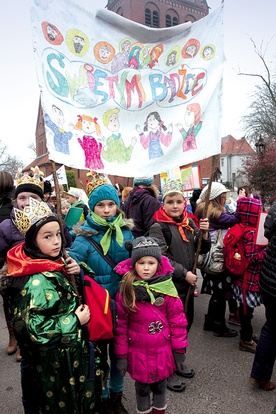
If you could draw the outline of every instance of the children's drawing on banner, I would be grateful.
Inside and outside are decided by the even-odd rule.
[[[119,115],[118,115],[120,111],[119,108],[115,108],[109,110],[104,113],[103,118],[103,122],[106,127],[112,134],[106,139],[104,148],[102,150],[102,158],[109,162],[123,164],[128,162],[131,158],[133,148],[137,141],[136,137],[131,138],[131,143],[127,148],[124,142],[119,131],[120,128]]]
[[[151,45],[146,45],[142,48],[140,56],[141,68],[147,67],[149,65],[150,59],[150,54],[152,47]]]
[[[123,17],[104,9],[89,10],[84,7],[80,8],[76,0],[56,0],[47,2],[47,9],[38,1],[32,2],[31,13],[35,56],[43,111],[45,118],[47,146],[50,159],[73,168],[84,168],[97,170],[105,174],[120,175],[129,177],[158,174],[164,169],[169,170],[181,165],[189,165],[219,152],[221,145],[220,127],[223,65],[225,59],[223,51],[223,4],[214,12],[194,23],[189,22],[172,27],[161,29],[150,28],[131,21],[126,21]],[[80,114],[82,118],[81,130],[74,128]],[[96,124],[102,132],[98,136]],[[219,121],[214,124],[214,115]]]
[[[56,118],[56,123],[53,122],[50,118],[48,114],[45,114],[44,118],[45,120],[45,124],[53,131],[54,135],[53,142],[54,142],[54,146],[56,151],[59,152],[66,154],[70,154],[69,145],[69,139],[70,141],[73,135],[71,131],[66,132],[63,128],[64,128],[64,125],[65,121],[63,111],[55,105],[53,103],[52,108],[53,112]]]
[[[215,46],[213,45],[208,44],[203,47],[200,52],[201,57],[205,60],[209,60],[213,58],[215,54]]]
[[[180,47],[176,45],[174,45],[172,49],[170,49],[167,55],[166,60],[166,65],[169,67],[176,65],[179,59],[180,55]]]
[[[197,54],[200,48],[200,43],[197,39],[191,38],[193,39],[189,39],[189,40],[184,46],[182,50],[182,56],[189,59],[194,58]]]
[[[66,43],[69,50],[75,55],[79,57],[83,56],[88,52],[90,45],[89,39],[85,33],[79,30],[75,29],[70,29],[66,34]]]
[[[150,54],[150,61],[148,65],[151,69],[158,63],[159,59],[163,52],[164,48],[162,44],[158,44],[151,49]]]
[[[79,114],[77,123],[74,129],[83,131],[84,134],[82,138],[78,138],[79,143],[84,152],[85,158],[85,167],[91,170],[100,170],[104,168],[104,165],[101,158],[102,143],[100,142],[101,136],[101,128],[97,121],[99,120],[90,116],[84,115],[80,116]],[[93,137],[96,133],[97,138]]]
[[[152,112],[148,114],[145,123],[145,125],[142,132],[140,125],[136,125],[136,129],[140,137],[140,142],[144,149],[148,149],[149,159],[153,159],[161,157],[164,155],[161,145],[161,143],[167,147],[171,144],[173,127],[171,123],[166,127],[161,119],[159,112]],[[146,136],[144,132],[149,132]]]
[[[120,52],[117,53],[112,61],[111,67],[111,71],[112,73],[116,73],[123,69],[128,67],[129,55],[132,42],[128,39],[123,39],[120,43],[119,50],[120,48]]]
[[[95,57],[100,63],[107,64],[113,60],[115,54],[115,50],[113,46],[110,43],[101,41],[94,46],[94,53]]]
[[[143,45],[141,44],[139,45],[135,44],[131,47],[128,59],[128,67],[136,69],[141,68],[140,59],[140,54]]]
[[[60,45],[64,40],[63,36],[62,35],[56,26],[48,22],[44,21],[41,26],[42,26],[42,30],[45,38],[50,44],[55,45]]]
[[[196,136],[200,130],[202,126],[201,115],[201,109],[199,103],[197,103],[187,105],[187,106],[184,118],[184,127],[181,123],[177,123],[176,126],[181,134],[183,139],[183,152],[189,151],[189,150],[197,148],[196,140]]]

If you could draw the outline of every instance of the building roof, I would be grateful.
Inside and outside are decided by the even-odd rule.
[[[236,139],[231,135],[226,135],[228,136],[222,138],[221,145],[221,155],[251,155],[255,152],[254,151],[250,145],[249,145],[244,136],[240,140]]]
[[[46,154],[44,154],[34,159],[30,164],[25,167],[23,171],[29,171],[31,168],[36,166],[40,167],[46,164],[50,164],[52,162],[49,159],[48,153]]]

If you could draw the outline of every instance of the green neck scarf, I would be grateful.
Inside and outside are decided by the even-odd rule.
[[[152,292],[153,291],[167,295],[174,297],[178,297],[178,293],[173,282],[172,283],[172,278],[170,278],[164,281],[151,284],[148,284],[148,282],[144,280],[136,280],[133,282],[133,286],[141,286],[145,288],[150,298],[151,304],[154,304],[155,300],[156,300]]]
[[[116,219],[112,222],[107,221],[99,216],[93,212],[91,212],[91,216],[95,223],[101,226],[107,227],[108,228],[106,232],[102,238],[100,242],[101,247],[102,247],[104,255],[108,252],[110,246],[112,233],[115,229],[116,235],[116,239],[117,243],[121,246],[123,245],[124,239],[123,234],[121,229],[125,224],[125,223],[122,217],[122,216],[121,212]]]

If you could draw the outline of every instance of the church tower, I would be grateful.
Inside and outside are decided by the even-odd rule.
[[[155,0],[151,1],[147,0],[108,0],[106,8],[128,19],[147,26],[157,28],[162,28],[169,27],[190,21],[193,22],[201,19],[209,14],[209,7],[206,0],[191,0],[187,1],[183,0]]]

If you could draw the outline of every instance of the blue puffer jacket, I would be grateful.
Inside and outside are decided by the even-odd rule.
[[[83,262],[93,270],[95,274],[95,280],[102,286],[109,291],[111,298],[115,298],[119,285],[121,279],[119,275],[113,271],[110,265],[106,261],[95,249],[88,239],[91,238],[99,244],[108,227],[99,225],[92,219],[91,215],[88,215],[85,224],[78,227],[74,225],[74,232],[76,233],[76,237],[69,251],[70,256],[79,263]],[[131,231],[133,224],[133,220],[125,220],[125,226],[121,228],[124,239],[123,245],[121,246],[117,243],[115,231],[112,232],[110,246],[107,254],[117,263],[129,258],[129,254],[124,245],[126,240],[133,240],[134,237]],[[113,221],[118,217],[116,216],[109,220]]]

